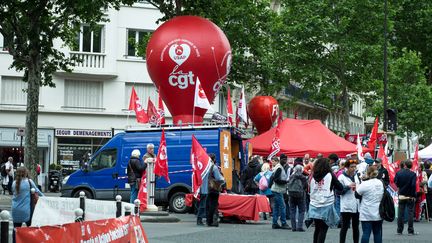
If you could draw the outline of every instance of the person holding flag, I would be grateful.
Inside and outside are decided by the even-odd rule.
[[[193,172],[192,177],[192,188],[196,199],[200,194],[200,203],[197,216],[197,225],[205,225],[202,221],[204,214],[206,217],[206,222],[209,227],[219,227],[218,222],[214,222],[214,215],[218,208],[219,190],[220,185],[225,181],[214,162],[194,136],[192,136],[192,141],[191,160]]]

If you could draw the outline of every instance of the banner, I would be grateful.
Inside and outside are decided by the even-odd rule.
[[[75,209],[79,208],[79,198],[46,197],[40,197],[35,208],[32,220],[32,226],[60,225],[75,222],[75,215],[74,213]],[[112,201],[105,201],[89,199],[85,199],[85,220],[95,220],[113,218],[116,216],[116,202]],[[124,208],[126,204],[130,205],[132,209],[135,208],[133,204],[122,202],[122,215],[124,215]]]
[[[144,243],[148,242],[144,229],[138,216],[129,216],[123,217],[93,221],[89,221],[67,224],[59,226],[27,227],[23,227],[17,228],[16,235],[16,243],[23,243],[34,242],[47,243],[67,242],[70,243],[106,243],[110,242],[119,243],[126,243],[130,242],[137,243]]]
[[[364,146],[367,145],[368,135],[369,134],[358,134],[360,135],[355,134],[351,134],[347,133],[345,136],[345,140],[346,140],[354,144],[356,144],[357,138],[357,136],[360,136],[360,140],[362,141],[362,145]],[[385,133],[377,133],[377,143],[380,144],[386,144],[387,142],[387,137]]]

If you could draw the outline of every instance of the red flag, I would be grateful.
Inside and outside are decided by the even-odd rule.
[[[158,111],[157,109],[158,115],[158,125],[164,125],[165,123],[165,116],[163,103],[160,92],[159,94],[158,105]]]
[[[129,110],[134,110],[136,115],[137,122],[140,123],[148,123],[149,119],[148,115],[146,113],[143,109],[138,96],[137,95],[135,90],[133,86],[132,89],[129,106]]]
[[[165,135],[164,129],[162,129],[162,131],[159,148],[158,151],[155,163],[154,173],[155,175],[164,177],[169,184],[171,182],[170,181],[168,173],[168,162],[167,151]]]
[[[283,114],[282,110],[279,110],[278,124],[279,126],[282,122],[283,120]]]
[[[233,118],[232,120],[233,114],[233,109],[230,94],[230,88],[228,88],[227,93],[227,114],[229,123],[232,127],[233,123]]]
[[[269,155],[267,159],[269,161],[280,152],[280,143],[279,128],[279,124],[276,128],[275,135],[273,139],[272,138],[271,150]]]
[[[418,144],[417,142],[415,149],[414,157],[412,163],[412,171],[416,173],[417,173],[419,167],[418,162]]]
[[[368,147],[370,151],[375,151],[376,144],[378,132],[378,117],[376,117],[373,129],[372,129],[370,137],[368,143]]]
[[[205,150],[194,136],[192,134],[192,136],[191,162],[193,171],[192,178],[192,187],[194,194],[195,197],[197,197],[199,193],[200,187],[202,183],[202,180],[206,175],[209,171],[211,163],[210,162],[210,158],[207,154]]]
[[[148,101],[147,110],[147,114],[149,118],[149,122],[154,125],[158,125],[157,123],[159,115],[156,108],[150,98],[149,96]]]
[[[140,201],[140,211],[142,212],[146,210],[147,208],[147,199],[148,195],[147,188],[147,181],[146,172],[144,172],[141,178],[141,182],[139,186],[138,196],[137,197]]]

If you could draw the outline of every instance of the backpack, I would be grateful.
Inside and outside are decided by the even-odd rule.
[[[303,185],[301,178],[299,178],[293,175],[291,179],[289,180],[287,185],[288,195],[295,198],[299,198],[303,197],[305,191]]]
[[[379,207],[379,212],[382,219],[389,222],[393,222],[395,218],[395,208],[393,199],[389,192],[387,190],[384,184],[384,182],[382,182],[384,189],[384,193],[381,201]]]
[[[266,177],[265,178],[265,173],[262,173],[262,175],[260,179],[258,184],[259,190],[264,191],[268,189],[269,187],[269,183]]]
[[[1,165],[1,175],[2,177],[6,177],[8,175],[6,169],[6,164],[5,163]]]

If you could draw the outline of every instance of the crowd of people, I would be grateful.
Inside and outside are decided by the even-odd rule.
[[[381,159],[373,159],[370,154],[366,153],[363,160],[359,160],[356,154],[349,155],[345,158],[340,159],[336,154],[330,154],[326,159],[319,153],[314,160],[307,154],[302,158],[295,158],[290,164],[286,155],[282,154],[278,157],[274,157],[269,161],[265,161],[259,156],[252,157],[248,165],[241,174],[241,184],[243,185],[245,194],[260,194],[269,197],[272,210],[272,229],[287,229],[297,232],[305,231],[304,226],[315,225],[313,243],[325,242],[327,232],[330,227],[340,228],[340,242],[345,242],[348,229],[352,230],[353,242],[368,242],[372,233],[375,243],[382,242],[382,229],[383,219],[379,210],[385,191],[390,183],[389,172],[383,167]],[[408,235],[416,235],[412,222],[418,219],[415,214],[415,206],[421,193],[427,193],[427,202],[424,209],[420,208],[419,215],[423,215],[428,221],[431,204],[432,185],[431,170],[431,163],[424,162],[424,173],[421,192],[416,191],[417,175],[411,171],[413,162],[410,160],[400,162],[400,168],[394,179],[399,197],[399,206],[396,234],[403,235],[404,221],[408,221]],[[268,219],[265,213],[262,218]],[[362,233],[360,236],[360,224]]]

